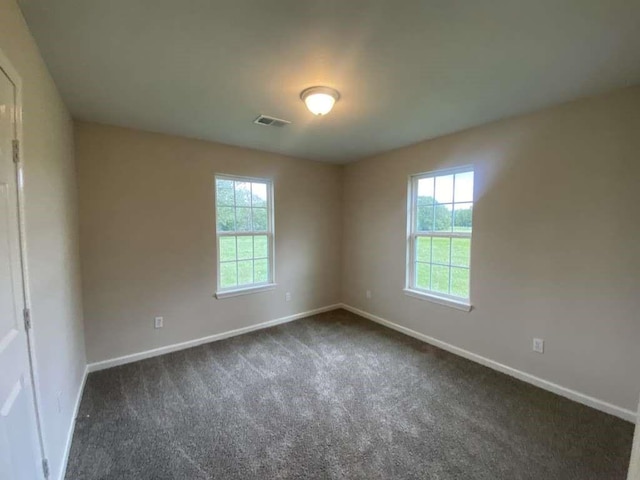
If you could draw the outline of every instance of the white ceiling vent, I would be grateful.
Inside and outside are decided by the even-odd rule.
[[[253,123],[260,125],[266,126],[279,127],[283,127],[291,123],[290,121],[264,115],[260,115],[255,119]]]

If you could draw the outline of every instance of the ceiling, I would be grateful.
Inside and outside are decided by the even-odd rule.
[[[491,121],[527,112],[575,98],[640,83],[640,2],[627,0],[195,0],[20,0],[20,6],[68,107],[75,118],[233,144],[305,158],[342,163]],[[299,98],[300,91],[312,85],[328,85],[340,91],[342,97],[328,117],[314,118]],[[285,128],[264,127],[251,123],[261,113],[293,121]]]

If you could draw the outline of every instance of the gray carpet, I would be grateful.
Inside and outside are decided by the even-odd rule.
[[[87,382],[74,435],[66,478],[70,480],[140,479],[465,479],[624,480],[629,459],[633,432],[633,425],[531,386],[368,321],[340,309],[281,326],[91,374]]]

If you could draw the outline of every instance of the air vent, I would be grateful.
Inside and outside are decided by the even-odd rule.
[[[266,126],[279,127],[284,127],[292,122],[285,120],[263,115],[259,115],[254,121],[255,124]]]

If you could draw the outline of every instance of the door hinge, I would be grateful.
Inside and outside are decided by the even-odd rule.
[[[20,145],[19,140],[15,139],[12,141],[13,153],[13,162],[17,164],[20,160]]]
[[[42,464],[43,472],[45,479],[48,479],[50,474],[49,467],[49,463],[47,459],[46,458],[42,460]]]
[[[25,330],[30,330],[31,328],[31,322],[30,309],[26,308],[23,311],[24,322]]]

